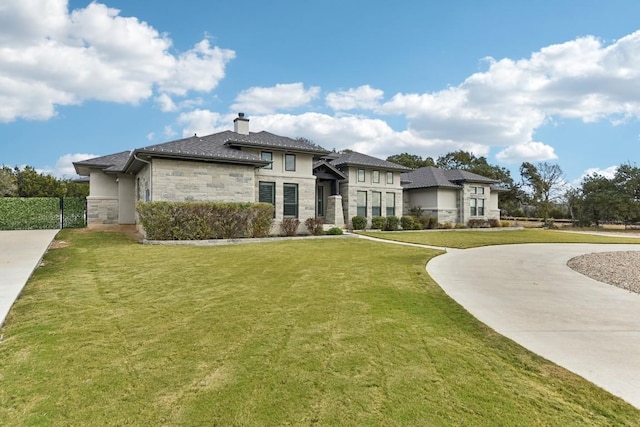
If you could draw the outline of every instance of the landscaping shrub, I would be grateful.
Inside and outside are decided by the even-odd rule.
[[[372,222],[371,228],[374,229],[382,230],[385,228],[386,220],[384,217],[378,216],[377,217],[373,217],[371,222]]]
[[[326,231],[327,236],[328,235],[343,235],[343,231],[341,228],[337,227],[333,227]]]
[[[492,218],[493,219],[489,219],[489,223],[490,227],[494,228],[501,227],[501,223],[500,220]]]
[[[448,221],[441,226],[441,228],[446,229],[453,229],[453,225],[452,222]]]
[[[359,216],[354,216],[352,219],[352,226],[354,230],[365,230],[367,225],[367,221],[366,217],[358,215]]]
[[[316,217],[314,218],[308,218],[305,222],[305,226],[309,232],[311,234],[316,235],[320,235],[324,234],[323,226],[324,222],[321,218]]]
[[[400,220],[400,224],[403,230],[411,230],[416,229],[416,225],[420,225],[419,223],[414,217],[409,215],[404,215],[406,216],[402,216]]]
[[[468,227],[471,228],[487,228],[489,227],[489,223],[487,220],[483,219],[470,219],[468,222]]]
[[[60,228],[60,202],[59,198],[50,198],[2,197],[0,200],[0,230],[25,229],[55,229]]]
[[[510,227],[511,225],[509,221],[501,221],[501,227]]]
[[[456,223],[454,227],[456,229],[465,229],[467,228],[464,224],[460,223]]]
[[[410,208],[409,212],[411,216],[415,217],[416,218],[421,218],[423,214],[424,211],[421,206],[415,206],[411,208]]]
[[[399,227],[400,221],[399,217],[393,216],[387,216],[386,219],[385,226],[385,230],[390,231],[397,231]]]
[[[282,220],[281,227],[282,233],[286,236],[296,236],[298,232],[298,228],[300,224],[299,219],[295,218],[285,218]]]
[[[265,203],[229,203],[207,202],[139,202],[136,207],[140,221],[145,230],[148,239],[155,240],[196,240],[224,238],[225,239],[247,237],[263,237],[269,234],[273,220],[273,206]]]
[[[431,229],[435,229],[439,228],[440,225],[436,217],[430,217],[428,218],[427,227],[425,228]]]

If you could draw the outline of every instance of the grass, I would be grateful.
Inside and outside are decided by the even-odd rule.
[[[389,240],[421,244],[432,246],[456,248],[462,249],[492,245],[532,243],[605,243],[640,244],[640,238],[625,237],[623,233],[619,236],[596,235],[536,229],[512,230],[498,230],[487,231],[460,230],[444,231],[388,232],[358,232],[361,234],[378,238]]]
[[[437,251],[352,239],[305,240],[219,247],[139,246],[120,233],[64,231],[57,236],[70,246],[48,251],[44,266],[37,270],[11,312],[2,330],[4,341],[0,346],[0,419],[3,425],[326,425],[533,426],[640,425],[640,411],[586,381],[533,354],[482,325],[442,292],[426,273],[423,266]]]

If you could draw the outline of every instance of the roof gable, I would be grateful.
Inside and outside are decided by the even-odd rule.
[[[391,162],[353,151],[345,153],[334,159],[329,162],[333,167],[352,166],[358,166],[383,169],[394,171],[409,171],[410,168]]]

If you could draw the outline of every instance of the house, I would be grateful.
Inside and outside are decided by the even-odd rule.
[[[166,201],[264,202],[272,204],[275,208],[273,233],[278,233],[283,218],[298,218],[302,224],[309,218],[321,217],[326,226],[348,227],[354,216],[361,215],[370,219],[377,216],[401,216],[411,208],[421,206],[426,215],[437,216],[439,221],[465,222],[470,218],[484,218],[499,217],[496,192],[491,187],[496,181],[462,171],[444,171],[434,168],[424,168],[414,171],[404,166],[352,151],[340,153],[330,152],[304,139],[294,139],[265,132],[250,132],[248,119],[241,112],[234,121],[234,129],[205,136],[194,136],[164,143],[94,158],[73,163],[78,175],[89,177],[90,191],[87,200],[88,227],[137,224],[136,202]]]
[[[437,218],[438,223],[467,224],[470,219],[499,219],[498,196],[499,192],[504,190],[497,186],[498,181],[463,170],[445,170],[433,167],[423,167],[400,175],[404,192],[404,210],[408,212],[417,208],[421,209],[423,215]]]

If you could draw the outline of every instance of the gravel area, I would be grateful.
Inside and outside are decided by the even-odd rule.
[[[593,279],[619,287],[636,293],[640,293],[640,251],[612,252],[593,253],[580,256],[571,259],[566,263],[570,268]]]

